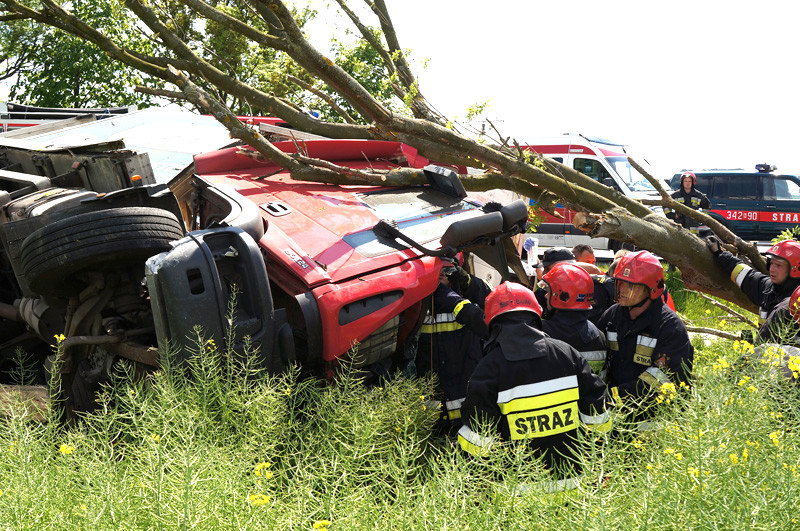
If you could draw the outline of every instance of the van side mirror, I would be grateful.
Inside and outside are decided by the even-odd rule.
[[[608,177],[602,179],[601,183],[604,185],[616,190],[617,188],[612,178]]]

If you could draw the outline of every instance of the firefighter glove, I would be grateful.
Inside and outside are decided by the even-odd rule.
[[[455,269],[448,275],[448,279],[453,286],[460,290],[465,290],[469,286],[470,282],[470,277],[469,273],[460,266],[456,265]]]
[[[711,252],[716,256],[722,252],[721,242],[717,237],[713,236],[708,236],[705,240],[706,245]]]

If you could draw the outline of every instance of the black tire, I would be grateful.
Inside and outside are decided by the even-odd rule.
[[[126,207],[85,213],[56,221],[32,233],[22,242],[21,249],[22,274],[32,291],[48,295],[66,295],[73,294],[82,287],[71,281],[70,277],[79,271],[89,268],[94,269],[142,263],[149,257],[170,249],[169,243],[184,237],[182,225],[173,214],[165,210],[147,207]]]

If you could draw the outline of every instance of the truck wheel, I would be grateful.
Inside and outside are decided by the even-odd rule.
[[[170,249],[169,242],[183,238],[182,225],[173,214],[165,210],[148,207],[124,207],[80,214],[56,221],[30,234],[21,244],[22,273],[30,288],[34,291],[42,294],[63,295],[73,294],[82,287],[71,281],[71,276],[84,269],[141,263],[151,256]]]

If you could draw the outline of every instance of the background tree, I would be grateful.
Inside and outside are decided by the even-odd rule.
[[[133,93],[133,86],[144,83],[163,84],[161,80],[143,75],[140,71],[122,64],[110,57],[95,45],[56,28],[33,25],[24,20],[15,20],[0,25],[2,36],[3,79],[15,79],[8,95],[12,101],[44,106],[77,107],[100,107],[151,104],[152,96]],[[71,3],[75,13],[107,35],[128,47],[148,53],[153,50],[153,43],[144,39],[133,20],[126,16],[126,10],[114,2],[79,0]]]
[[[632,200],[568,167],[524,150],[499,134],[493,147],[463,135],[427,102],[405,58],[384,0],[366,2],[381,32],[365,25],[343,0],[336,0],[365,42],[372,46],[382,62],[393,93],[407,106],[407,113],[397,113],[342,67],[310,45],[303,34],[297,13],[278,0],[254,0],[239,4],[211,4],[201,0],[185,0],[178,5],[160,0],[124,0],[130,16],[158,46],[151,51],[139,50],[84,17],[51,0],[32,2],[0,0],[3,12],[10,17],[56,27],[92,43],[126,65],[177,87],[201,111],[211,113],[237,137],[268,159],[290,171],[295,178],[324,182],[380,184],[425,183],[423,172],[405,167],[384,173],[344,168],[297,154],[282,153],[237,119],[225,103],[232,97],[264,113],[280,117],[299,129],[334,138],[367,138],[400,141],[417,148],[422,155],[441,162],[485,169],[485,174],[461,176],[468,190],[509,189],[536,200],[546,211],[559,202],[582,213],[576,224],[594,236],[608,237],[646,247],[680,268],[687,286],[721,296],[744,307],[753,308],[731,281],[720,273],[702,241],[637,201]],[[194,32],[202,20],[218,32],[224,29],[258,51],[265,60],[265,69],[288,56],[318,85],[345,102],[356,117],[343,123],[315,119],[289,99],[266,87],[256,86],[219,61],[197,49]],[[746,244],[711,219],[672,201],[665,192],[654,204],[669,205],[676,211],[700,218],[762,270],[765,264],[754,247]]]

